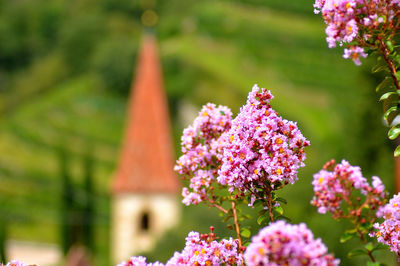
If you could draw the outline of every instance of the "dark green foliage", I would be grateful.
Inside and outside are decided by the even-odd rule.
[[[62,206],[61,210],[62,242],[62,248],[65,255],[73,245],[82,244],[91,252],[95,252],[94,234],[95,212],[95,193],[93,179],[93,158],[90,149],[86,152],[82,159],[83,181],[83,190],[74,185],[69,171],[69,157],[70,157],[64,148],[61,148],[59,152],[60,168],[60,175],[62,179]]]
[[[61,233],[62,237],[61,242],[62,249],[64,254],[68,254],[67,253],[72,244],[71,228],[70,227],[71,214],[70,213],[73,207],[73,191],[71,182],[70,177],[68,171],[67,156],[65,150],[61,149],[59,152],[60,174],[60,177],[62,181],[61,206],[60,211],[61,209],[61,222],[60,220],[61,228]]]
[[[136,42],[132,41],[130,38],[122,37],[118,37],[120,38],[105,40],[99,44],[93,58],[93,69],[99,76],[105,88],[107,88],[120,95],[125,96],[129,95],[134,67],[133,63],[137,61],[136,56],[139,48]]]
[[[104,35],[105,22],[102,16],[95,14],[88,15],[87,14],[80,16],[75,16],[69,21],[65,22],[60,32],[60,48],[65,60],[75,74],[85,70],[90,65],[89,63],[92,55],[95,50],[93,49],[101,40]]]
[[[8,261],[7,258],[6,249],[7,231],[7,221],[6,217],[2,216],[4,217],[0,217],[0,266],[1,264],[1,263],[5,263]]]
[[[79,241],[80,233],[80,229],[81,223],[79,219],[79,212],[76,203],[76,195],[69,171],[69,158],[67,152],[63,148],[59,150],[60,172],[61,182],[62,186],[61,201],[61,233],[62,237],[61,242],[62,249],[64,254],[67,254],[70,248]]]
[[[95,213],[95,192],[93,178],[93,169],[94,171],[93,164],[94,162],[90,150],[83,159],[84,181],[84,185],[85,201],[82,213],[83,217],[82,222],[83,220],[82,231],[83,235],[82,236],[83,243],[92,253],[95,249],[95,241],[94,237],[95,235],[94,231]]]

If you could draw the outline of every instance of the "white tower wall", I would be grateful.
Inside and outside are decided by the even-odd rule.
[[[131,256],[138,255],[139,253],[151,250],[154,246],[156,242],[164,232],[176,225],[180,219],[180,205],[176,196],[168,194],[134,194],[123,193],[114,195],[112,209],[113,213],[112,230],[112,263],[119,263],[128,260]],[[149,215],[145,219],[143,215]]]

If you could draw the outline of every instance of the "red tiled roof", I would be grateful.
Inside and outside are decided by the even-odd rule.
[[[114,177],[112,189],[114,193],[126,192],[147,193],[177,193],[179,186],[179,182],[173,170],[173,155],[170,131],[170,123],[167,102],[164,90],[162,84],[162,75],[154,36],[145,36],[142,45],[141,51],[139,57],[135,81],[132,85],[127,116],[127,125],[125,135],[118,167]]]

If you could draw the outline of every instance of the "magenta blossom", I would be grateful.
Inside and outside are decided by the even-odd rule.
[[[302,135],[295,122],[289,121],[280,117],[276,111],[271,108],[270,103],[274,96],[265,88],[261,89],[255,84],[248,97],[247,102],[240,110],[240,112],[232,122],[232,125],[229,131],[223,135],[223,141],[224,151],[222,159],[222,165],[219,171],[218,181],[223,185],[228,185],[231,192],[235,189],[242,191],[249,191],[253,190],[258,186],[268,186],[274,189],[281,187],[287,184],[293,184],[297,179],[297,173],[299,168],[304,166],[305,155],[304,148],[310,144]]]
[[[312,232],[307,228],[305,224],[295,225],[288,224],[283,221],[278,221],[260,230],[258,234],[252,238],[251,244],[247,248],[244,257],[247,265],[273,266],[280,265],[305,265],[322,266],[339,265],[339,260],[327,253],[327,249],[320,239],[314,239]]]
[[[390,36],[394,26],[398,20],[400,9],[400,5],[398,0],[316,0],[314,6],[314,13],[322,13],[322,16],[327,26],[326,29],[327,38],[326,39],[330,48],[335,47],[337,43],[344,45],[349,45],[344,54],[344,58],[351,58],[357,66],[361,64],[360,57],[367,57],[364,48],[375,46],[375,42],[380,40],[377,33],[388,36]]]
[[[127,261],[125,261],[117,265],[118,266],[163,266],[165,265],[159,262],[151,263],[147,263],[146,260],[147,260],[146,258],[142,256],[137,256],[139,257],[132,257]]]
[[[17,260],[13,260],[13,261],[7,263],[6,266],[33,266],[35,265],[30,265],[23,262]]]
[[[173,256],[167,263],[167,265],[172,266],[197,265],[209,265],[207,266],[216,265],[243,265],[243,255],[240,253],[237,241],[231,238],[227,240],[223,239],[218,242],[208,235],[201,235],[196,232],[190,232],[187,237],[185,247],[181,252],[176,252]]]
[[[182,193],[184,205],[197,204],[212,197],[213,190],[212,185],[216,180],[219,166],[220,167],[222,154],[220,137],[222,133],[230,129],[232,116],[231,110],[227,107],[223,106],[217,106],[209,103],[203,107],[198,116],[194,121],[193,125],[189,126],[183,131],[182,142],[182,151],[183,155],[179,158],[174,169],[186,179],[190,180],[189,188],[184,187]]]
[[[239,251],[238,245],[237,241],[231,238],[227,240],[223,239],[219,242],[215,240],[215,236],[211,230],[211,234],[200,234],[197,232],[190,232],[186,238],[186,243],[184,249],[180,252],[175,252],[173,256],[165,265],[167,266],[180,266],[195,265],[199,266],[238,265],[243,265],[243,256]],[[140,256],[138,257],[131,257],[129,261],[117,265],[120,266],[163,266],[163,264],[159,262],[151,263],[147,263],[145,257]]]
[[[356,65],[361,65],[360,57],[366,58],[367,56],[367,54],[365,53],[363,48],[355,46],[353,46],[348,49],[344,49],[344,53],[343,57],[347,59],[350,58],[351,58]]]
[[[331,212],[335,219],[349,216],[360,217],[362,208],[375,211],[382,205],[386,198],[385,188],[380,179],[376,176],[372,177],[372,187],[368,182],[366,178],[362,175],[360,167],[350,165],[347,161],[343,160],[340,164],[336,164],[334,159],[325,165],[324,169],[314,175],[313,184],[315,194],[311,202],[311,204],[317,207],[319,213]],[[349,208],[342,208],[344,203]],[[329,171],[330,167],[334,170]]]
[[[372,236],[376,236],[378,241],[389,246],[391,251],[396,253],[400,257],[400,193],[392,198],[386,205],[379,209],[377,215],[384,218],[384,220],[381,224],[377,223],[374,224],[374,228],[377,230],[375,233],[371,233]]]

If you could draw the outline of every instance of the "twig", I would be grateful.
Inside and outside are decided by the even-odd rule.
[[[397,71],[395,65],[394,67],[394,63],[390,60],[389,55],[390,54],[388,49],[384,42],[383,42],[381,38],[379,38],[380,48],[385,61],[386,61],[387,64],[391,74],[391,76],[394,82],[395,86],[397,90],[400,90],[400,87],[399,82],[396,75]]]
[[[228,213],[228,210],[227,210],[221,206],[215,203],[216,202],[210,199],[207,200],[209,201],[211,205],[215,207],[221,211],[226,214]]]
[[[271,189],[269,188],[265,189],[267,190],[267,203],[268,211],[270,219],[270,222],[274,222],[274,217],[272,209],[272,202]]]
[[[238,221],[236,206],[235,202],[232,198],[232,207],[234,220],[235,226],[236,231],[238,240],[239,242],[239,248],[241,251],[242,245],[242,240],[240,234],[240,229]]]
[[[357,231],[359,233],[361,241],[365,244],[367,243],[366,239],[365,239],[363,234],[362,233],[358,228]],[[376,262],[376,261],[372,253],[372,251],[366,249],[369,257],[370,257],[370,258],[372,262]]]

